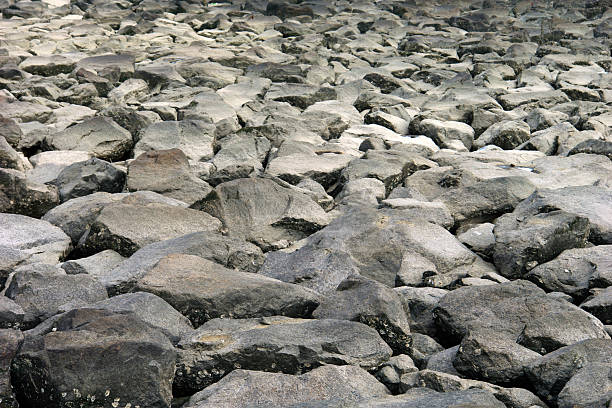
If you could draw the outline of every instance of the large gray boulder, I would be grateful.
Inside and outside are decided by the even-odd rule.
[[[67,275],[62,269],[44,264],[35,264],[18,267],[5,291],[5,295],[19,305],[24,311],[22,327],[28,329],[59,312],[68,305],[73,304],[83,305],[93,303],[107,298],[106,290],[94,277],[82,274],[78,275]]]
[[[244,370],[235,370],[217,383],[194,395],[187,404],[185,408],[233,408],[249,406],[265,406],[271,408],[277,408],[299,406],[303,403],[333,399],[350,403],[356,403],[364,398],[390,395],[388,389],[363,369],[353,366],[334,366],[330,365],[318,368],[308,373],[297,376],[283,374]],[[241,388],[240,384],[249,384]]]
[[[525,277],[548,291],[562,292],[572,296],[579,300],[585,298],[588,294],[590,289],[597,288],[605,288],[612,285],[612,245],[602,245],[584,248],[569,249],[564,251],[554,259],[538,266],[530,271]]]
[[[268,317],[257,319],[214,319],[204,324],[193,333],[184,337],[179,344],[180,354],[174,385],[175,392],[189,394],[213,384],[236,368],[290,374],[302,374],[323,365],[354,365],[368,370],[377,367],[391,356],[391,351],[374,330],[359,323],[328,319],[310,320],[279,317]]]
[[[434,311],[436,322],[446,342],[457,345],[465,336],[483,329],[489,329],[502,333],[511,340],[541,354],[547,353],[582,340],[591,339],[605,339],[609,337],[600,321],[567,301],[547,296],[544,291],[528,281],[517,280],[512,282],[482,286],[463,287],[450,292],[441,299]]]
[[[182,121],[165,121],[152,124],[142,131],[142,135],[134,147],[134,156],[137,157],[146,151],[157,150],[179,149],[184,152],[190,160],[199,161],[206,161],[214,156],[213,145],[215,138],[215,126],[202,121],[194,120],[186,120]]]
[[[16,396],[20,406],[86,406],[94,403],[98,406],[111,406],[119,403],[142,407],[169,408],[172,398],[171,386],[177,353],[165,335],[142,321],[132,314],[114,314],[104,310],[78,309],[66,314],[56,322],[54,329],[26,337],[20,351],[11,363],[11,375]]]
[[[68,166],[61,171],[53,182],[58,188],[60,199],[63,203],[70,199],[87,195],[100,191],[111,193],[119,193],[123,190],[126,178],[126,173],[107,162],[96,158],[92,158],[86,161],[74,163]]]
[[[219,264],[193,255],[172,254],[163,258],[137,282],[135,288],[140,291],[150,292],[162,298],[187,317],[197,327],[211,319],[220,317],[243,318],[279,315],[294,317],[309,317],[319,303],[318,296],[312,291],[259,275],[227,269]]]
[[[17,170],[0,168],[0,212],[6,213],[21,214],[38,218],[59,204],[59,196],[56,186],[50,186],[28,179],[26,174]]]
[[[207,183],[194,175],[191,170],[187,156],[179,149],[147,151],[128,164],[127,189],[131,191],[147,190],[156,192],[165,196],[182,201],[189,205],[193,205],[207,196],[212,189]]]
[[[399,296],[390,288],[378,282],[361,277],[354,277],[345,280],[339,284],[335,292],[328,293],[321,301],[321,303],[313,313],[313,317],[321,319],[340,319],[361,322],[375,329],[396,354],[408,354],[412,342],[408,320]]]

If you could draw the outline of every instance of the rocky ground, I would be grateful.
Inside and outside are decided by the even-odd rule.
[[[193,0],[0,0],[0,303],[0,408],[236,408],[240,407],[325,408],[370,407],[447,408],[605,408],[612,403],[612,209],[612,8],[607,0],[548,1],[458,0],[303,1],[255,0],[205,2]]]

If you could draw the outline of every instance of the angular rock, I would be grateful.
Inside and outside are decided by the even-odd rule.
[[[180,344],[180,354],[174,386],[175,392],[189,394],[215,383],[237,368],[288,374],[302,374],[323,365],[341,365],[348,364],[366,369],[375,368],[390,357],[391,351],[374,330],[358,323],[331,319],[308,320],[279,317],[269,317],[257,319],[215,319],[206,323],[190,335],[184,337]]]
[[[612,364],[612,340],[608,339],[589,339],[559,349],[542,357],[531,365],[528,371],[528,375],[535,391],[544,401],[553,402],[557,396],[570,379],[582,368],[594,363],[605,364]]]
[[[61,171],[55,180],[53,184],[58,187],[59,196],[62,202],[75,198],[91,194],[99,191],[111,193],[118,193],[122,191],[126,180],[126,174],[109,163],[96,158],[92,158],[83,162],[78,162],[68,166]]]
[[[461,373],[469,377],[501,385],[513,384],[518,385],[525,382],[525,369],[541,355],[518,344],[507,337],[502,333],[488,329],[473,331],[463,338],[453,362],[454,367]]]
[[[590,224],[587,218],[563,211],[548,207],[538,207],[536,214],[530,214],[524,215],[518,211],[503,216],[497,219],[494,231],[496,241],[494,249],[493,260],[501,275],[508,278],[517,278],[521,277],[538,265],[550,261],[566,249],[585,247],[590,231]]]
[[[22,325],[25,314],[24,310],[16,303],[12,300],[5,296],[0,296],[0,329],[20,329]]]
[[[536,352],[544,354],[585,339],[608,337],[601,323],[591,315],[564,300],[551,298],[533,284],[526,281],[519,280],[511,282],[482,286],[463,287],[450,292],[440,300],[433,313],[439,329],[444,335],[444,339],[451,344],[458,344],[465,336],[483,329],[491,329]]]
[[[23,341],[24,335],[18,330],[0,329],[0,341],[3,345],[3,349],[0,355],[0,406],[4,408],[8,408],[19,407],[13,393],[13,389],[11,385],[10,370],[11,361],[17,353]]]
[[[108,291],[112,294],[130,291],[134,286],[137,280],[143,276],[155,266],[160,259],[170,254],[181,254],[194,255],[217,263],[228,268],[236,269],[248,272],[256,272],[264,261],[264,257],[260,249],[256,246],[241,240],[207,232],[197,232],[158,242],[147,245],[137,251],[129,258],[113,269],[108,271],[98,278],[106,286]]]
[[[196,203],[204,198],[212,189],[209,185],[192,174],[187,156],[179,149],[151,151],[142,154],[128,164],[127,190],[131,191],[146,190],[153,191],[168,197],[182,201],[189,205]]]
[[[113,250],[106,250],[88,257],[64,262],[59,266],[65,270],[67,274],[71,275],[80,274],[88,274],[93,276],[100,280],[112,269],[125,260],[125,258]]]
[[[163,258],[137,282],[135,289],[152,293],[162,298],[190,319],[196,328],[211,319],[220,317],[245,318],[278,315],[293,317],[308,317],[319,304],[318,296],[314,292],[266,277],[228,269],[214,262],[192,255],[173,254]]]
[[[556,291],[568,294],[578,299],[584,299],[592,288],[605,288],[612,285],[612,252],[612,245],[603,245],[586,248],[568,249],[552,260],[537,266],[528,273],[525,278],[532,281],[548,291]]]
[[[21,215],[7,214],[0,214],[0,246],[14,250],[22,251],[30,255],[30,257],[40,261],[52,264],[57,262],[69,253],[71,246],[70,238],[59,228],[46,221],[36,219]]]
[[[444,289],[423,287],[419,288],[406,286],[402,286],[394,289],[402,302],[405,311],[408,317],[409,324],[412,332],[414,332],[436,337],[437,333],[437,329],[434,320],[433,310],[437,305],[439,301],[448,291]]]
[[[64,405],[89,405],[94,403],[100,406],[109,406],[120,403],[132,406],[148,406],[158,408],[169,408],[172,399],[171,384],[175,369],[176,351],[163,333],[143,322],[132,314],[116,314],[99,310],[77,309],[66,314],[55,323],[54,330],[31,336],[27,336],[19,352],[11,363],[11,376],[17,399],[22,406],[55,406],[59,400]]]
[[[474,143],[475,147],[481,148],[487,145],[495,145],[507,150],[511,150],[525,142],[529,139],[531,134],[529,125],[522,121],[502,121],[502,122],[494,124],[478,137],[478,138]]]
[[[0,211],[2,212],[27,215],[38,218],[44,215],[48,211],[59,204],[59,197],[57,188],[31,181],[27,178],[26,174],[16,170],[0,168]]]
[[[22,325],[25,328],[31,328],[47,318],[59,312],[66,305],[72,303],[87,304],[99,301],[107,298],[107,294],[104,288],[94,277],[86,275],[66,275],[63,270],[44,264],[36,264],[29,266],[21,266],[15,272],[5,291],[5,295],[19,305],[25,313]]]
[[[419,133],[432,138],[436,144],[442,148],[454,148],[453,141],[460,141],[465,149],[470,150],[474,141],[474,129],[470,126],[464,123],[452,121],[446,121],[446,122],[433,119],[425,119],[420,122],[417,127]]]
[[[557,406],[560,408],[570,408],[578,406],[604,406],[608,404],[612,401],[612,363],[603,364],[593,363],[585,366],[578,371],[566,384],[559,394],[557,400]]]
[[[108,249],[112,249],[124,256],[129,256],[144,246],[151,243],[195,232],[206,231],[214,232],[219,231],[221,224],[219,220],[203,212],[171,205],[159,203],[137,204],[117,203],[103,208],[92,223],[89,229],[79,242],[79,249],[84,253],[93,253]]]
[[[292,184],[296,184],[305,179],[311,179],[318,182],[326,188],[333,186],[340,176],[340,172],[344,169],[353,158],[349,155],[328,153],[320,155],[314,154],[298,154],[300,153],[278,157],[270,161],[266,170],[267,173],[280,178]]]
[[[272,180],[264,179],[240,179],[224,183],[216,187],[197,207],[220,219],[230,236],[242,238],[255,243],[264,249],[288,246],[287,242],[297,241],[327,225],[329,218],[322,208],[306,195],[281,186]]]
[[[133,143],[131,134],[125,129],[116,124],[112,119],[105,117],[97,117],[70,127],[62,131],[47,137],[46,142],[52,149],[59,150],[74,150],[90,152],[97,158],[109,161],[115,161],[123,159],[128,155]]]
[[[596,294],[596,295],[580,305],[580,307],[598,318],[602,323],[607,325],[612,324],[612,286],[609,287]]]
[[[410,330],[407,317],[400,299],[393,290],[380,283],[361,277],[354,277],[345,280],[339,284],[335,292],[328,293],[321,301],[321,303],[313,313],[313,318],[348,320],[363,323],[375,329],[396,354],[408,354],[411,343]]]
[[[575,146],[569,151],[568,155],[572,155],[581,153],[590,154],[595,154],[604,155],[612,160],[612,142],[607,141],[603,141],[596,139],[590,139],[585,141],[581,142]]]

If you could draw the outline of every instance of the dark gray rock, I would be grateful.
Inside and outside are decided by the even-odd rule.
[[[293,252],[278,251],[266,253],[265,261],[258,273],[288,283],[296,284],[310,289],[321,294],[327,294],[334,291],[342,281],[349,277],[359,275],[359,270],[351,259],[350,255],[344,252],[307,247]]]
[[[437,329],[434,321],[433,310],[441,298],[449,292],[444,289],[423,287],[423,288],[412,287],[406,286],[402,286],[394,289],[399,296],[408,317],[409,324],[412,332],[424,334],[431,336],[436,337],[437,333]]]
[[[612,363],[612,340],[608,339],[588,339],[559,349],[542,357],[531,365],[528,371],[528,375],[535,391],[544,401],[553,402],[557,396],[570,379],[582,368],[594,363],[604,364],[608,364]]]
[[[596,185],[588,186],[587,185],[547,190],[541,189],[517,206],[515,214],[526,215],[558,209],[587,218],[591,226],[588,240],[598,245],[612,243],[612,191]]]
[[[0,168],[0,211],[6,213],[21,214],[39,218],[54,207],[59,204],[59,198],[57,188],[29,180],[25,174],[17,170]]]
[[[530,138],[530,126],[526,123],[522,121],[502,121],[491,126],[483,133],[482,133],[474,143],[474,147],[481,148],[487,145],[495,145],[507,150],[511,150],[525,142]]]
[[[122,81],[132,77],[134,70],[134,66],[135,60],[133,56],[128,54],[108,54],[92,57],[83,58],[77,62],[76,67],[92,71],[103,77],[112,78],[112,82]]]
[[[82,305],[96,302],[107,298],[106,290],[94,277],[86,275],[66,275],[63,270],[46,264],[34,264],[34,265],[18,267],[6,289],[5,295],[19,305],[24,311],[22,326],[26,328],[31,328],[60,311],[69,304],[75,304]]]
[[[590,247],[565,250],[554,259],[538,266],[530,271],[525,277],[548,291],[559,291],[570,295],[579,300],[584,299],[592,288],[605,288],[612,285],[612,246],[608,245]]]
[[[495,225],[491,223],[482,223],[484,224],[479,224],[457,235],[458,240],[471,250],[478,254],[486,260],[492,259],[495,243],[495,236],[493,232]]]
[[[472,331],[463,338],[453,362],[454,367],[461,373],[469,377],[501,385],[513,384],[518,385],[525,382],[525,369],[541,355],[520,345],[502,333],[489,329]]]
[[[0,296],[0,329],[20,329],[22,323],[25,316],[25,312],[17,303],[5,296]]]
[[[319,304],[318,296],[312,291],[262,276],[228,269],[214,262],[192,255],[173,254],[163,258],[135,284],[137,290],[153,293],[162,298],[191,320],[196,328],[210,319],[221,317],[244,318],[278,315],[293,317],[308,317]]]
[[[559,394],[557,400],[557,406],[560,408],[570,408],[578,406],[582,406],[595,407],[600,406],[604,407],[612,401],[612,363],[601,364],[599,363],[591,363],[581,368],[565,385]]]
[[[396,354],[408,354],[411,343],[410,327],[402,304],[398,295],[390,288],[378,282],[362,277],[353,277],[342,281],[338,286],[335,292],[330,292],[322,299],[321,303],[313,313],[313,317],[321,319],[334,319],[355,321],[363,323],[375,329]]]
[[[372,407],[381,408],[399,408],[408,406],[412,408],[424,408],[435,407],[442,408],[467,407],[479,407],[502,408],[506,406],[491,393],[487,391],[475,389],[447,392],[437,392],[429,388],[422,387],[409,390],[404,394],[392,397],[376,398],[363,401],[355,406],[361,408],[368,408]],[[328,407],[340,407],[343,405],[331,405]]]
[[[132,313],[141,320],[164,333],[170,340],[173,344],[177,344],[183,336],[189,335],[193,332],[193,328],[189,320],[161,298],[150,293],[142,292],[135,292],[112,297],[108,299],[91,304],[88,308],[95,309],[106,310],[113,313],[127,314]]]
[[[172,398],[171,387],[177,353],[171,343],[162,332],[149,326],[131,314],[114,314],[107,311],[78,309],[66,314],[54,324],[55,330],[27,337],[11,365],[11,377],[15,393],[20,406],[51,406],[86,405],[111,406],[118,403],[159,408],[169,407]]]
[[[580,307],[596,317],[604,324],[608,325],[612,323],[612,286],[608,286],[608,288],[596,293],[597,294],[580,305]]]
[[[3,346],[2,353],[0,353],[0,407],[5,408],[17,408],[18,406],[11,384],[10,371],[11,360],[14,358],[22,344],[24,336],[19,330],[4,329],[0,329],[0,341]]]
[[[126,180],[126,173],[107,162],[96,158],[91,158],[89,160],[72,164],[63,169],[53,183],[58,189],[60,200],[64,202],[73,198],[79,197],[91,194],[99,191],[111,193],[118,193],[122,191]]]
[[[569,151],[568,155],[572,155],[581,153],[605,155],[612,160],[612,142],[595,139],[590,139],[585,141],[581,142],[575,146]]]
[[[458,344],[465,336],[482,329],[491,329],[532,350],[542,354],[550,352],[558,348],[591,338],[608,338],[602,323],[591,315],[564,300],[547,297],[543,291],[530,282],[519,280],[512,282],[482,286],[463,287],[450,292],[441,299],[434,311],[434,315],[439,329],[444,335],[444,339],[451,344]]]
[[[585,247],[590,231],[590,224],[587,218],[571,213],[548,207],[538,207],[534,214],[524,214],[518,211],[503,216],[497,219],[494,231],[496,241],[494,249],[493,260],[500,273],[506,278],[517,278],[521,277],[538,265],[550,261],[566,249]]]
[[[7,141],[3,136],[0,136],[0,168],[5,168],[12,169],[24,172],[30,169],[32,165],[30,165],[25,157],[17,152]]]
[[[197,329],[195,333],[184,337],[180,344],[180,357],[177,367],[177,375],[174,382],[175,393],[189,395],[214,383],[237,368],[289,374],[302,374],[325,364],[340,365],[348,364],[361,367],[368,370],[377,367],[391,356],[391,351],[374,330],[358,323],[331,319],[313,320],[295,319],[280,317],[269,317],[258,319],[213,319]]]

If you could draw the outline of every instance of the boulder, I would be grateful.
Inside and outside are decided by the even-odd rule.
[[[245,370],[235,370],[220,381],[194,395],[186,405],[186,408],[230,408],[252,404],[275,408],[298,406],[302,403],[307,403],[332,399],[349,402],[356,402],[365,398],[389,395],[389,390],[363,369],[353,366],[332,366],[328,365],[298,376],[276,373],[269,373]],[[240,386],[240,384],[248,384],[248,387]]]
[[[136,283],[136,290],[153,293],[162,298],[183,314],[188,317],[196,328],[211,319],[220,317],[245,318],[278,315],[293,317],[309,317],[319,303],[318,296],[309,290],[262,276],[228,269],[214,262],[193,255],[173,254],[163,258]]]
[[[206,161],[214,156],[213,145],[215,138],[215,126],[199,120],[183,120],[181,121],[165,121],[151,124],[147,128],[143,130],[140,138],[134,147],[134,156],[137,157],[145,152],[153,150],[181,149],[189,159],[195,161]]]
[[[34,264],[17,268],[5,291],[5,295],[19,305],[25,311],[22,327],[29,329],[60,311],[69,304],[90,304],[107,298],[106,290],[94,277],[82,274],[78,275],[68,275],[61,269],[45,264]]]
[[[248,178],[235,180],[218,185],[197,207],[222,220],[223,226],[230,236],[246,239],[256,244],[265,250],[275,248],[289,246],[286,244],[303,238],[328,224],[329,218],[323,209],[308,196],[288,188],[284,188],[272,180]]]
[[[132,256],[112,269],[105,272],[99,279],[107,288],[110,294],[122,293],[131,290],[137,281],[155,266],[159,260],[170,254],[181,254],[194,255],[217,263],[231,269],[236,269],[247,272],[256,272],[264,261],[264,257],[260,249],[256,246],[241,240],[207,232],[197,232],[170,239],[149,244],[136,251]]]
[[[133,143],[131,134],[125,129],[121,127],[110,118],[100,116],[90,119],[47,137],[46,143],[51,149],[58,150],[72,150],[85,151],[92,154],[97,158],[109,161],[117,161],[126,158],[132,147]]]
[[[391,356],[391,351],[374,330],[358,323],[339,320],[324,319],[314,320],[296,319],[281,317],[269,317],[257,319],[214,319],[204,324],[192,334],[184,337],[179,344],[180,354],[174,386],[175,392],[187,395],[211,385],[238,368],[242,369],[291,374],[301,374],[325,365],[341,365],[348,364],[366,369],[372,369],[378,366]]]
[[[124,256],[129,256],[144,246],[154,242],[176,237],[195,232],[206,231],[214,232],[219,231],[221,224],[219,220],[205,213],[199,211],[161,203],[133,204],[115,203],[115,204],[104,207],[93,221],[85,235],[79,240],[79,250],[86,254],[93,253],[108,249],[112,249]]]
[[[54,330],[26,337],[23,345],[11,363],[11,376],[15,393],[20,406],[55,406],[60,401],[63,406],[84,406],[94,404],[101,406],[124,404],[131,406],[146,406],[158,408],[169,408],[172,398],[171,388],[177,354],[171,343],[163,333],[143,322],[132,314],[114,314],[104,310],[76,309],[55,322]]]
[[[0,340],[3,346],[3,350],[0,356],[0,406],[4,408],[9,408],[18,407],[18,404],[15,398],[11,384],[10,371],[11,362],[21,346],[24,337],[21,331],[8,329],[0,329]]]
[[[58,175],[53,184],[58,187],[59,196],[62,202],[75,198],[91,194],[99,191],[111,193],[118,193],[122,191],[126,180],[126,173],[107,162],[96,158],[92,158],[86,161],[74,163],[64,168]]]
[[[511,150],[525,142],[530,138],[531,133],[529,125],[523,121],[509,120],[493,124],[483,133],[482,133],[474,143],[474,147],[481,148],[487,145],[494,145],[506,150]]]
[[[0,168],[0,211],[4,213],[22,214],[38,218],[42,216],[48,211],[59,204],[59,195],[56,187],[43,184],[29,180],[25,174],[17,170]]]
[[[212,189],[207,183],[194,175],[191,170],[187,156],[179,149],[150,151],[143,153],[128,164],[127,189],[131,191],[145,190],[153,191],[168,197],[182,201],[190,206],[205,198]]]
[[[399,297],[392,289],[378,282],[360,277],[352,277],[341,282],[334,292],[329,293],[323,298],[312,316],[316,318],[346,320],[361,322],[375,329],[396,354],[408,354],[411,343],[410,329],[407,317]]]
[[[12,214],[0,214],[0,247],[21,251],[34,260],[38,260],[52,264],[56,263],[70,253],[71,245],[70,238],[59,228],[46,221],[40,220],[25,216]]]
[[[604,324],[608,325],[612,324],[612,285],[603,290],[580,305],[580,307],[596,317]]]

